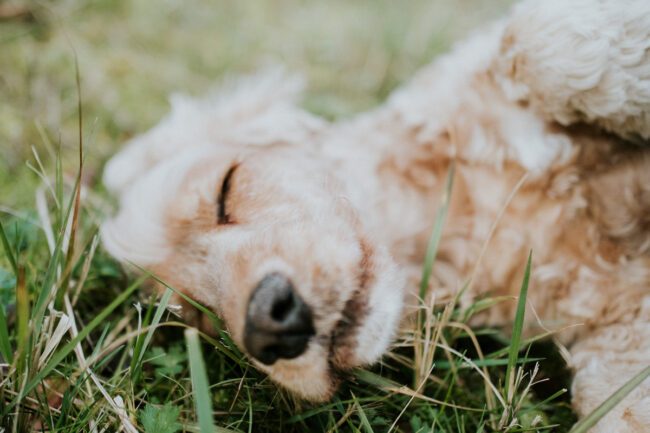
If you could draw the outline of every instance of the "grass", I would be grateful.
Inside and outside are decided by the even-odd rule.
[[[149,299],[137,268],[120,266],[98,246],[97,226],[111,205],[99,179],[103,163],[127,138],[148,128],[167,111],[166,95],[174,91],[203,92],[223,75],[251,71],[268,60],[305,74],[311,86],[303,102],[307,109],[329,118],[341,118],[378,104],[394,88],[467,31],[502,12],[509,1],[461,0],[454,2],[427,0],[404,2],[269,0],[254,2],[161,1],[155,8],[146,0],[61,1],[53,2],[12,1],[0,4],[0,120],[0,305],[0,416],[0,431],[17,432],[41,429],[60,432],[120,430],[166,433],[181,431],[310,431],[413,432],[568,431],[576,420],[569,407],[568,374],[556,348],[537,335],[521,341],[527,284],[524,278],[514,330],[469,328],[472,315],[511,298],[484,298],[465,310],[455,303],[437,304],[433,296],[425,297],[413,326],[400,336],[393,351],[376,367],[354,371],[331,402],[316,405],[296,400],[247,363],[224,332],[215,340],[175,321],[165,308],[173,287],[159,300]],[[424,275],[435,265],[435,249],[444,225],[444,205],[432,234]],[[531,265],[522,256],[522,279]]]
[[[28,220],[10,219],[0,234],[5,240],[4,255],[9,266],[6,273],[14,276],[6,287],[5,317],[26,325],[7,327],[7,319],[0,320],[0,331],[9,335],[8,357],[0,387],[3,427],[8,431],[22,431],[36,427],[58,431],[90,430],[94,426],[111,430],[168,432],[183,431],[228,431],[496,431],[534,431],[555,426],[556,405],[562,405],[561,392],[544,401],[522,385],[523,371],[532,369],[532,357],[511,357],[519,352],[519,341],[502,345],[496,335],[503,335],[501,330],[485,330],[480,338],[465,324],[472,316],[453,305],[423,304],[419,324],[404,333],[393,353],[374,369],[356,371],[331,403],[316,406],[291,399],[231,351],[226,340],[216,341],[204,336],[201,346],[197,330],[184,330],[187,347],[183,342],[183,324],[165,320],[164,311],[171,289],[162,296],[157,307],[139,288],[144,282],[129,275],[95,246],[96,224],[87,214],[93,210],[76,194],[77,183],[52,189],[67,192],[52,201],[52,213],[57,214],[56,202],[66,206],[58,225],[47,229],[54,240],[51,250],[42,231]],[[71,255],[67,228],[77,207],[80,211],[76,232],[77,252]],[[506,367],[514,372],[516,365],[517,378],[509,388],[504,387]],[[490,345],[501,349],[502,355],[481,354]],[[54,308],[57,297],[64,301],[61,309]],[[444,368],[436,369],[436,362],[449,362]],[[564,428],[572,422],[565,418],[563,413]]]
[[[193,394],[198,422],[201,432],[210,432],[214,430],[212,415],[212,408],[207,376],[199,342],[198,332],[194,329],[190,328],[185,331],[185,335],[187,342],[187,349],[190,365]]]

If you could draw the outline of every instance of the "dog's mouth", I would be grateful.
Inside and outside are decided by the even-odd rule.
[[[338,319],[329,329],[318,332],[316,325],[313,333],[305,343],[304,351],[296,356],[283,356],[271,365],[256,359],[258,367],[270,374],[275,381],[308,400],[321,401],[331,398],[338,386],[354,368],[371,364],[379,359],[389,346],[398,324],[403,297],[403,280],[402,275],[385,248],[365,242],[362,237],[359,242],[361,254],[355,270],[354,281],[350,296],[344,302]]]
[[[358,284],[351,297],[347,301],[343,309],[341,318],[336,324],[330,334],[329,343],[329,357],[328,361],[331,373],[336,381],[344,371],[356,366],[356,353],[358,331],[369,312],[369,293],[374,277],[371,271],[372,257],[372,248],[362,238],[359,243],[362,254],[358,268]]]
[[[356,270],[356,284],[351,295],[344,304],[340,317],[329,332],[317,335],[314,322],[314,314],[318,314],[309,304],[309,300],[303,299],[295,289],[292,280],[283,273],[276,271],[266,274],[254,289],[248,302],[243,341],[247,353],[253,358],[265,365],[270,366],[280,359],[295,359],[308,352],[308,346],[314,344],[324,348],[331,369],[344,370],[354,367],[358,332],[369,312],[370,287],[374,278],[371,273],[372,249],[365,241],[359,240],[359,247],[361,254]]]

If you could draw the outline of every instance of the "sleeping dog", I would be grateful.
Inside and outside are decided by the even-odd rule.
[[[553,327],[582,323],[559,334],[562,341],[570,347],[575,411],[583,417],[650,361],[650,148],[650,4],[646,0],[530,0],[517,5],[506,19],[492,24],[419,72],[412,81],[392,94],[383,106],[345,121],[330,124],[298,107],[302,80],[274,70],[241,79],[200,100],[175,96],[170,114],[148,132],[134,139],[105,166],[104,183],[119,199],[119,212],[102,226],[103,245],[116,257],[146,267],[169,285],[218,313],[235,343],[278,384],[309,400],[331,398],[342,372],[377,361],[388,348],[409,305],[415,305],[426,247],[451,162],[456,168],[446,224],[428,288],[439,298],[455,295],[476,268],[471,288],[461,299],[466,304],[481,294],[518,295],[524,258],[530,248],[534,253],[529,302],[543,324]],[[594,431],[640,431],[650,426],[650,383],[644,383],[604,418]],[[483,313],[475,324],[506,325],[512,318],[515,303],[503,302]],[[206,319],[178,297],[186,321],[207,328]],[[490,243],[479,264],[483,244]]]

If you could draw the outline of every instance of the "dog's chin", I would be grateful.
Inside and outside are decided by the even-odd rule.
[[[321,345],[311,343],[304,354],[294,359],[281,359],[270,365],[266,365],[254,360],[256,367],[269,375],[272,380],[301,398],[315,402],[331,399],[339,383],[339,379],[330,368],[326,348]]]
[[[306,352],[294,359],[280,359],[272,365],[265,365],[255,361],[256,367],[269,374],[272,380],[303,399],[317,402],[330,399],[347,372],[354,368],[375,363],[387,351],[397,332],[403,307],[404,277],[387,253],[381,255],[376,259],[373,280],[365,292],[359,292],[347,302],[346,310],[353,306],[352,311],[343,311],[341,322],[331,332],[329,336],[316,336],[310,343]]]

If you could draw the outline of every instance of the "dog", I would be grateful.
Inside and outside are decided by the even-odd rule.
[[[394,92],[382,106],[345,121],[330,123],[298,107],[302,80],[275,69],[241,79],[202,99],[173,96],[171,113],[150,131],[134,139],[105,166],[104,183],[119,199],[119,212],[100,228],[104,246],[113,256],[149,269],[163,281],[221,316],[233,341],[276,382],[306,400],[326,400],[333,395],[343,371],[376,362],[393,342],[402,317],[416,304],[427,243],[452,161],[456,169],[448,213],[428,291],[439,297],[454,296],[474,272],[471,287],[460,300],[466,303],[489,291],[494,296],[518,296],[524,259],[531,248],[534,252],[528,301],[543,324],[557,328],[580,323],[558,334],[570,350],[574,410],[582,418],[650,362],[650,82],[650,3],[644,0],[524,0],[503,20],[493,23],[420,71],[411,82]],[[646,431],[650,425],[650,384],[645,381],[600,421],[593,432]],[[481,314],[474,324],[505,325],[513,319],[515,302],[503,302]],[[185,320],[208,329],[207,319],[176,296]],[[478,264],[484,243],[490,245]]]

